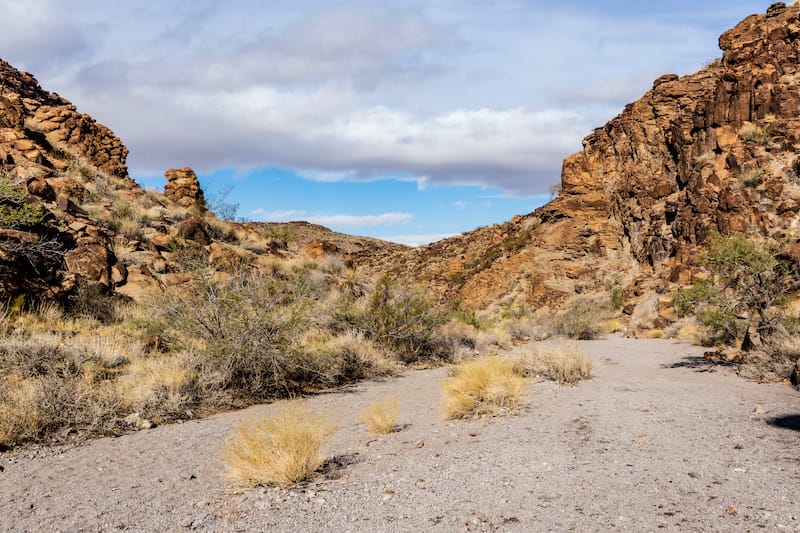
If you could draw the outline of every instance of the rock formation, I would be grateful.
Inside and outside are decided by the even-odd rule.
[[[656,79],[651,90],[583,141],[584,150],[567,158],[563,164],[561,192],[556,199],[529,215],[398,255],[376,267],[428,280],[441,296],[458,298],[466,305],[477,308],[500,302],[535,307],[552,306],[580,294],[602,291],[613,282],[623,285],[633,304],[652,305],[650,294],[666,292],[671,282],[688,282],[696,269],[700,249],[712,233],[744,232],[759,237],[788,240],[797,250],[797,229],[800,224],[800,7],[776,3],[765,14],[750,16],[718,40],[724,56],[696,74],[686,76],[666,75]]]
[[[180,169],[171,169],[166,171],[165,176],[168,182],[164,189],[164,195],[179,205],[188,208],[196,208],[201,210],[205,209],[205,202],[204,195],[194,171],[189,167],[184,167]]]

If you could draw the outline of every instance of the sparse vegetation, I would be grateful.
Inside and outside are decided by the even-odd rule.
[[[592,339],[596,337],[600,331],[600,323],[605,319],[605,315],[602,304],[593,298],[579,297],[574,300],[568,307],[556,315],[553,319],[553,325],[557,333],[573,339],[586,340]]]
[[[452,369],[452,376],[443,383],[443,401],[446,418],[462,418],[483,414],[496,414],[517,409],[524,403],[526,381],[513,361],[494,356],[461,363]]]
[[[232,479],[245,486],[272,486],[287,487],[308,479],[323,465],[325,459],[324,448],[335,429],[322,414],[312,412],[305,404],[292,402],[279,406],[275,415],[263,418],[253,418],[237,427],[228,438],[222,451],[223,460]]]
[[[382,401],[370,403],[360,414],[358,419],[372,434],[377,435],[388,434],[395,430],[399,414],[399,405],[396,398],[388,398]]]
[[[24,185],[14,182],[4,172],[0,171],[0,228],[19,229],[26,229],[45,224],[46,213],[40,204],[30,200],[28,193]]]
[[[740,133],[741,137],[746,141],[759,145],[764,145],[770,142],[773,135],[773,126],[770,124],[758,125],[749,123],[741,128]]]
[[[762,336],[776,333],[776,326],[772,310],[788,290],[790,269],[789,265],[779,259],[776,251],[741,234],[727,237],[718,235],[712,237],[703,261],[711,276],[708,280],[697,282],[691,288],[677,290],[673,298],[673,303],[680,316],[694,315],[700,322],[709,328],[713,335],[707,342],[732,343],[742,338],[742,349],[756,348],[762,346]]]
[[[579,381],[591,378],[593,365],[591,359],[587,358],[575,346],[564,346],[560,347],[543,347],[535,349],[516,360],[518,371],[526,375],[538,375],[558,382],[562,385],[576,385]]]
[[[341,318],[352,327],[361,332],[378,345],[395,353],[400,360],[406,363],[432,358],[448,359],[450,355],[447,344],[437,333],[438,328],[446,322],[446,316],[442,311],[435,309],[426,295],[420,291],[414,289],[398,290],[387,276],[383,276],[376,284],[364,302],[360,305],[352,306],[352,302],[343,302],[348,309],[344,309]]]
[[[766,172],[762,168],[758,167],[743,171],[737,172],[737,176],[741,181],[744,186],[755,189],[764,183]]]
[[[228,198],[233,189],[232,185],[229,184],[211,194],[206,197],[206,208],[210,211],[219,219],[226,222],[235,221],[239,208],[239,203],[228,202]]]

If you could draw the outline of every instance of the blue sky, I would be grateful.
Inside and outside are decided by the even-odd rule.
[[[559,181],[561,159],[581,148],[581,139],[644,93],[661,73],[691,73],[719,54],[717,36],[750,13],[764,12],[771,1],[708,0],[663,2],[503,0],[391,0],[375,2],[347,0],[195,1],[0,0],[6,23],[0,38],[0,57],[35,74],[45,88],[58,92],[116,132],[130,149],[130,173],[145,187],[162,187],[165,168],[193,166],[208,194],[232,187],[227,201],[240,204],[239,217],[257,220],[311,220],[341,231],[417,244],[526,213],[549,199],[548,190]]]

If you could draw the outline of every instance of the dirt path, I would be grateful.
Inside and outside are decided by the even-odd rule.
[[[176,531],[197,529],[207,531],[642,531],[646,530],[743,531],[758,529],[800,531],[800,394],[786,386],[749,383],[717,367],[708,367],[694,360],[703,350],[669,341],[614,338],[577,344],[595,361],[595,378],[572,389],[544,383],[533,385],[529,408],[518,416],[462,422],[444,422],[440,408],[440,385],[445,369],[412,372],[400,379],[360,384],[346,391],[311,398],[312,407],[325,409],[340,426],[330,449],[344,465],[326,478],[292,490],[264,489],[235,492],[221,476],[218,448],[228,430],[248,413],[270,413],[272,406],[265,406],[58,450],[31,459],[18,450],[0,455],[0,531]],[[354,419],[366,403],[389,396],[400,398],[402,431],[377,439],[368,438]]]

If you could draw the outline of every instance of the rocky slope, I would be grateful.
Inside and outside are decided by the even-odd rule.
[[[172,169],[165,172],[168,181],[163,194],[139,187],[129,176],[126,165],[127,147],[109,130],[59,96],[41,89],[35,78],[0,60],[0,283],[0,299],[4,300],[22,294],[66,299],[85,286],[94,291],[118,293],[137,298],[160,287],[185,283],[200,265],[227,271],[244,263],[255,264],[269,256],[319,258],[333,256],[350,265],[363,260],[365,256],[400,250],[401,246],[372,239],[337,234],[319,226],[302,223],[278,224],[235,224],[221,221],[207,211],[202,190],[192,168]]]
[[[750,16],[718,40],[724,56],[697,73],[682,77],[672,74],[659,77],[645,95],[583,141],[584,149],[563,162],[562,191],[555,200],[531,214],[395,256],[380,266],[428,280],[441,296],[457,297],[466,305],[480,309],[494,303],[539,307],[558,304],[579,294],[606,290],[612,283],[624,287],[632,305],[646,299],[655,307],[652,294],[665,292],[672,282],[688,282],[697,268],[698,251],[712,233],[742,232],[759,237],[784,240],[794,258],[800,257],[797,230],[800,220],[800,7],[776,3],[764,14]]]

